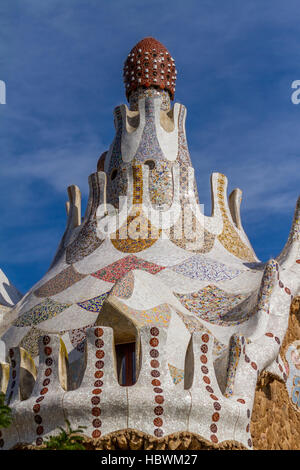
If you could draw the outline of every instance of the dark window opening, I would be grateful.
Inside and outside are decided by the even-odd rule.
[[[136,343],[134,342],[132,343],[128,343],[116,345],[117,367],[119,381],[120,385],[125,386],[130,386],[135,384],[136,380]]]
[[[116,178],[118,171],[117,169],[114,169],[111,174],[111,180],[114,180]]]
[[[144,164],[148,166],[150,170],[153,170],[155,167],[155,162],[152,160],[146,160]]]

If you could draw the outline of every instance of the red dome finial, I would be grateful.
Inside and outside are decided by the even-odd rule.
[[[147,87],[154,86],[168,91],[172,100],[174,99],[176,76],[177,72],[175,68],[175,62],[166,48],[158,41],[150,36],[142,40],[135,45],[129,54],[125,62],[123,75],[126,89],[126,96],[129,100],[130,93],[140,87]]]

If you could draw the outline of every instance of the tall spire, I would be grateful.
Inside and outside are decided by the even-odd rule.
[[[22,295],[16,288],[14,285],[12,285],[2,270],[0,268],[0,307],[2,306],[11,307],[14,305],[21,299]]]

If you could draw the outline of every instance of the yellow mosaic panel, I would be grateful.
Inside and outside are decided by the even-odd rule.
[[[137,323],[139,328],[148,325],[153,325],[159,327],[168,327],[171,317],[171,311],[170,307],[166,304],[162,304],[152,308],[145,310],[141,310],[133,309],[129,307],[125,304],[119,301],[114,301],[114,304],[118,306],[119,310],[134,321],[135,325]]]
[[[217,194],[219,206],[222,214],[223,222],[223,229],[222,233],[218,237],[218,239],[225,248],[228,251],[240,259],[247,261],[255,261],[255,258],[250,248],[243,242],[230,221],[227,214],[225,206],[225,193],[224,189],[225,185],[225,176],[220,174],[219,176],[218,183]]]
[[[160,238],[161,230],[154,227],[142,211],[143,193],[143,182],[141,165],[133,165],[133,202],[134,206],[131,211],[125,223],[116,232],[111,235],[111,242],[116,249],[122,252],[129,253],[136,253],[144,250],[150,247]]]

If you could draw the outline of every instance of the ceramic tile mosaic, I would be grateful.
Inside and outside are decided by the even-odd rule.
[[[177,160],[185,166],[192,166],[191,160],[189,152],[185,134],[185,126],[184,128],[185,121],[186,109],[184,105],[180,105],[180,110],[178,120],[178,127],[179,131],[178,138],[179,141],[178,150]]]
[[[215,282],[230,280],[238,276],[241,272],[240,270],[236,269],[219,262],[199,256],[193,256],[186,261],[170,268],[174,271],[188,277],[192,279],[205,280]]]
[[[244,338],[240,339],[237,335],[233,335],[230,341],[229,350],[229,355],[227,369],[227,380],[226,389],[224,395],[227,397],[233,395],[234,391],[233,386],[234,388],[234,383],[236,370],[241,353],[242,344],[245,340]]]
[[[291,401],[296,410],[300,412],[300,340],[297,340],[289,345],[286,353],[286,357],[288,369],[288,375],[286,385]]]
[[[183,370],[171,365],[172,364],[168,364],[170,374],[175,385],[179,384],[184,378],[184,370]]]
[[[28,311],[24,313],[18,318],[13,323],[14,326],[21,327],[27,326],[36,325],[44,321],[52,318],[58,315],[70,306],[72,304],[67,304],[59,303],[48,298],[46,298],[43,302],[37,305]]]
[[[32,327],[29,331],[23,338],[21,342],[19,343],[21,347],[25,349],[30,353],[32,357],[36,357],[38,355],[39,349],[39,338],[45,334],[45,332],[35,327]]]
[[[140,87],[144,88],[155,87],[159,90],[162,89],[169,93],[171,99],[174,99],[175,87],[177,71],[175,67],[175,61],[165,46],[153,37],[146,37],[137,43],[131,50],[126,59],[123,70],[123,76],[125,87],[126,98],[130,101],[130,96]]]
[[[162,98],[161,107],[162,110],[167,111],[170,109],[170,96],[168,92],[164,90],[152,88],[152,87],[147,89],[139,88],[135,91],[131,93],[129,99],[130,109],[136,111],[138,111],[138,105],[139,99],[146,97],[152,98],[156,97],[160,97]]]
[[[249,318],[250,312],[245,313],[243,308],[239,308],[241,303],[248,297],[244,295],[235,295],[229,294],[213,285],[210,285],[197,292],[189,294],[175,294],[185,308],[194,313],[198,317],[209,322],[221,325],[238,324],[245,321]]]
[[[144,213],[141,206],[143,199],[143,187],[142,170],[140,165],[133,165],[133,176],[134,180],[133,191],[133,202],[134,204],[125,223],[116,232],[111,235],[111,242],[115,248],[119,250],[119,251],[133,253],[142,251],[151,246],[157,241],[160,235],[161,231],[152,225]]]
[[[110,175],[108,184],[107,189],[107,203],[112,204],[114,207],[119,208],[119,198],[122,196],[126,196],[128,188],[128,179],[127,168],[119,166],[113,169]]]
[[[143,163],[147,160],[151,159],[155,160],[164,160],[164,156],[160,147],[157,137],[155,126],[155,114],[154,99],[147,97],[145,99],[145,118],[146,124],[144,128],[140,143],[138,147],[137,151],[134,157],[135,162],[139,162]]]
[[[69,336],[71,343],[76,350],[82,353],[84,352],[84,350],[86,339],[86,333],[88,329],[95,326],[90,324],[83,328],[76,329],[69,331]]]
[[[90,254],[98,248],[104,241],[97,237],[96,228],[96,223],[94,220],[83,225],[76,239],[67,246],[66,251],[66,260],[68,264],[72,264],[79,261]]]
[[[96,212],[98,207],[102,201],[103,194],[102,196],[101,192],[103,192],[103,188],[101,187],[102,183],[101,178],[99,181],[99,177],[98,173],[94,173],[89,176],[89,197],[88,206],[89,210],[87,215],[89,220],[94,220],[96,216]]]
[[[87,300],[83,302],[77,303],[78,306],[88,311],[93,312],[100,312],[100,311],[102,307],[103,303],[107,297],[108,293],[109,292],[106,292],[92,299]]]
[[[190,207],[188,205],[186,209],[182,214],[180,220],[169,230],[169,238],[174,244],[188,251],[196,253],[207,253],[211,251],[214,245],[215,240],[215,236],[206,230],[195,217]]]
[[[73,427],[84,425],[88,436],[96,439],[118,430],[132,428],[158,438],[185,431],[191,432],[216,445],[226,441],[252,449],[253,445],[250,429],[251,417],[257,381],[261,373],[270,374],[285,382],[294,411],[299,411],[299,342],[297,338],[287,345],[285,363],[280,356],[286,333],[290,334],[289,311],[291,302],[300,292],[300,198],[297,204],[287,245],[276,259],[260,264],[242,227],[240,213],[241,190],[234,190],[227,201],[227,178],[219,173],[213,173],[211,180],[213,216],[204,216],[198,204],[197,188],[185,132],[186,108],[177,103],[171,108],[176,76],[174,60],[166,49],[155,40],[147,38],[134,48],[126,59],[124,78],[130,109],[125,105],[118,106],[114,113],[116,133],[109,151],[102,153],[95,172],[89,176],[89,196],[84,218],[80,220],[80,190],[73,185],[69,191],[67,227],[58,248],[54,261],[45,276],[15,305],[0,313],[0,334],[10,361],[10,372],[7,396],[13,411],[13,425],[0,432],[0,448],[9,449],[20,441],[42,445],[45,436],[56,434],[67,417]],[[38,375],[30,398],[21,401],[24,384],[20,378],[21,361],[20,346],[30,352],[38,367]],[[106,204],[113,204],[122,221],[115,231],[102,237],[100,209]],[[117,374],[121,359],[116,353],[115,343],[134,353],[121,374]],[[123,382],[130,370],[136,372],[136,382],[130,385]],[[173,216],[168,226],[160,227],[159,218]],[[0,273],[0,303],[5,282]],[[119,196],[127,196],[126,202],[119,208]],[[105,213],[113,209],[107,205]]]
[[[127,299],[130,298],[133,292],[134,288],[134,276],[133,274],[130,270],[125,276],[118,281],[116,283],[113,288],[112,287],[111,293],[116,296],[123,299]]]
[[[222,394],[215,376],[212,358],[213,341],[210,335],[206,333],[202,334],[193,335],[193,347],[195,362],[194,380],[190,390],[192,397],[192,409],[190,417],[189,428],[192,432],[196,432],[215,444],[223,441],[225,437],[229,440],[234,440],[235,436],[235,428],[239,415],[243,414],[244,430],[249,422],[247,418],[245,400],[241,403],[236,400],[230,400],[225,398]],[[245,432],[242,441],[247,447],[253,447],[247,444],[248,435]],[[241,407],[245,407],[245,414],[241,413],[243,408]]]
[[[224,226],[222,234],[218,236],[218,239],[229,252],[241,259],[249,261],[255,261],[255,258],[251,250],[241,239],[236,230],[233,226],[229,219],[226,209],[225,188],[225,176],[220,174],[218,182],[218,202],[222,213],[223,221]]]
[[[186,315],[183,313],[178,309],[176,309],[176,314],[180,317],[188,331],[192,334],[195,332],[201,332],[205,331],[206,332],[207,330],[203,325],[202,323],[198,321],[196,317],[193,315]]]
[[[182,429],[187,429],[188,423],[188,416],[191,405],[191,399],[188,391],[174,384],[168,366],[165,347],[167,338],[167,330],[163,328],[146,326],[141,331],[141,348],[143,354],[139,377],[136,384],[128,388],[128,427],[136,429],[141,427],[149,434],[158,438],[167,435],[172,432],[176,432]],[[140,397],[144,397],[147,396],[147,400],[143,400],[143,405]]]
[[[150,309],[144,310],[139,310],[130,308],[126,304],[120,303],[120,309],[130,318],[136,321],[140,327],[148,325],[153,325],[161,327],[167,327],[170,321],[171,317],[171,311],[170,307],[166,304],[159,305]]]
[[[114,118],[116,133],[114,140],[112,144],[112,149],[110,155],[108,155],[106,159],[109,160],[109,165],[106,171],[110,178],[113,170],[118,168],[120,164],[121,152],[121,147],[122,125],[122,116],[121,109],[119,106],[114,109]]]
[[[80,425],[84,425],[86,435],[95,439],[117,430],[126,428],[127,415],[128,411],[127,404],[127,388],[119,386],[116,374],[115,356],[112,352],[113,348],[113,331],[109,328],[104,328],[94,327],[87,330],[87,363],[79,389],[68,391],[64,394],[63,401],[63,405],[64,413],[75,428]]]
[[[154,230],[149,221],[142,213],[138,218],[136,216],[128,218],[127,224],[122,228],[117,233],[115,237],[111,239],[111,242],[114,247],[121,252],[126,253],[138,253],[145,250],[155,244],[159,238],[160,232],[155,233],[155,238],[150,238],[146,235],[146,239],[143,234],[153,233]],[[124,239],[122,232],[122,229],[124,228],[125,233],[127,233],[127,229],[130,225],[134,228],[132,229],[135,230],[135,226],[138,226],[138,230],[142,233],[141,238],[136,240],[131,238]]]
[[[160,272],[164,267],[156,264],[145,261],[133,255],[129,255],[114,263],[92,274],[92,276],[96,277],[103,280],[107,282],[116,282],[126,274],[132,270],[137,269],[141,269],[153,274]]]
[[[172,204],[173,198],[173,178],[171,170],[172,166],[172,163],[164,161],[157,161],[154,168],[149,172],[149,186],[151,189],[150,198],[151,202],[156,209],[160,207],[164,209],[168,208]]]
[[[55,276],[33,292],[38,297],[50,297],[59,293],[65,290],[77,282],[86,277],[86,274],[81,274],[77,272],[73,265],[68,267]]]

